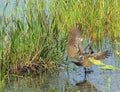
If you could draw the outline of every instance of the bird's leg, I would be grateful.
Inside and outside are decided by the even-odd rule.
[[[91,70],[88,68],[84,68],[84,75],[85,73],[84,77],[85,81],[88,75],[89,74],[93,72],[93,70]]]
[[[84,80],[86,80],[87,74],[87,68],[84,68]]]
[[[86,73],[90,74],[91,72],[92,74],[93,70],[89,68],[86,68]]]

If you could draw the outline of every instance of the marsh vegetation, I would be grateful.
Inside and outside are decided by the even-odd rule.
[[[54,72],[59,70],[61,77],[68,81],[64,85],[61,83],[63,90],[55,87],[57,80],[53,86],[56,88],[48,87],[50,92],[65,92],[65,90],[69,90],[69,87],[71,87],[70,83],[74,84],[75,80],[71,82],[72,79],[65,79],[64,72],[66,76],[69,70],[69,75],[73,78],[71,71],[76,70],[76,72],[82,68],[76,68],[67,60],[66,49],[66,43],[69,31],[70,28],[77,23],[81,24],[83,31],[82,35],[84,39],[83,47],[91,43],[93,47],[96,52],[101,50],[108,49],[114,52],[115,50],[119,51],[120,47],[120,41],[119,43],[120,35],[120,16],[119,18],[120,12],[120,0],[12,0],[0,0],[0,5],[1,9],[0,14],[0,89],[5,91],[10,87],[6,88],[6,81],[8,82],[9,78],[12,76],[20,78],[24,76],[29,79],[27,79],[26,83],[30,83],[29,77],[48,76],[46,77],[39,77],[39,79],[44,79],[39,82],[51,78],[56,78],[51,75]],[[110,72],[114,73],[114,76],[107,78],[107,87],[103,87],[102,91],[103,90],[107,92],[107,91],[115,88],[111,88],[111,83],[119,79],[115,79],[115,75],[119,76],[119,71],[113,72],[113,71],[109,71],[101,74],[99,69],[94,71],[96,74],[100,73],[100,76],[105,77],[102,81],[104,82],[106,78],[105,76],[109,76]],[[115,61],[119,61],[119,57],[112,55],[110,59],[106,60],[111,64],[119,68],[120,63]],[[120,90],[118,86],[115,90]],[[15,83],[17,78],[12,78],[12,80],[15,79]],[[17,81],[19,86],[20,81]],[[25,86],[30,88],[30,85]],[[61,73],[61,67],[63,72]],[[89,78],[94,78],[93,76]],[[89,82],[84,82],[89,84]],[[98,85],[97,87],[102,87]],[[120,83],[115,84],[119,85]],[[31,79],[32,81],[35,79]],[[47,83],[42,82],[45,84]],[[46,91],[47,89],[43,90]],[[75,71],[74,74],[75,76]],[[10,84],[12,83],[7,83]]]

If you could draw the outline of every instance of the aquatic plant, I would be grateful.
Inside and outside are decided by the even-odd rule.
[[[99,60],[96,60],[92,58],[89,58],[90,62],[91,62],[96,65],[98,65],[100,69],[107,70],[120,70],[120,69],[111,65],[108,65]]]
[[[41,61],[43,60],[46,64],[47,62],[46,68],[51,68],[62,61],[65,54],[65,50],[66,40],[68,33],[69,28],[73,25],[77,23],[81,24],[84,31],[83,35],[86,41],[89,37],[92,42],[96,42],[95,46],[96,45],[99,46],[101,42],[105,39],[109,39],[109,40],[114,42],[117,41],[120,36],[119,31],[120,33],[120,29],[119,25],[120,23],[119,18],[120,8],[119,6],[120,2],[119,0],[109,1],[97,0],[99,1],[93,0],[89,0],[91,1],[85,0],[84,1],[78,0],[25,0],[16,0],[14,4],[7,0],[8,1],[3,1],[3,4],[2,15],[0,15],[0,25],[1,23],[0,30],[0,43],[1,41],[0,48],[0,62],[4,61],[3,62],[4,68],[5,71],[10,69],[11,67],[15,69],[17,69],[19,64],[18,63],[22,64],[26,66],[34,63],[39,60]]]

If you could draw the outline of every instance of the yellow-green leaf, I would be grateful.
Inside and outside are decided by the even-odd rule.
[[[115,67],[111,65],[103,65],[105,66],[101,66],[98,68],[105,70],[120,70],[120,69]]]
[[[102,61],[93,59],[94,58],[88,58],[90,61],[91,62],[96,65],[105,65]]]
[[[92,59],[94,58],[88,58],[90,61],[91,62],[96,65],[99,65],[99,68],[105,70],[120,70],[120,69],[111,65],[107,65],[102,62],[103,61]]]

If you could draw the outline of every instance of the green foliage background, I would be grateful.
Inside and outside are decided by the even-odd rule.
[[[34,62],[38,56],[43,58],[45,62],[61,62],[65,53],[65,49],[66,41],[69,29],[69,28],[77,23],[81,24],[84,31],[83,37],[85,38],[89,38],[94,42],[99,42],[104,39],[108,39],[112,42],[118,42],[118,40],[120,36],[119,31],[120,33],[120,26],[119,28],[120,22],[120,16],[119,18],[120,12],[120,1],[118,0],[23,0],[25,1],[16,0],[15,4],[11,10],[9,10],[9,5],[11,5],[10,1],[8,0],[4,1],[5,4],[3,10],[0,20],[0,43],[1,41],[0,48],[0,56],[1,62],[4,61],[10,62],[10,64],[16,65],[17,62]],[[8,37],[7,43],[4,37]],[[30,60],[30,59],[33,54],[34,59]],[[5,48],[4,44],[7,44]]]

